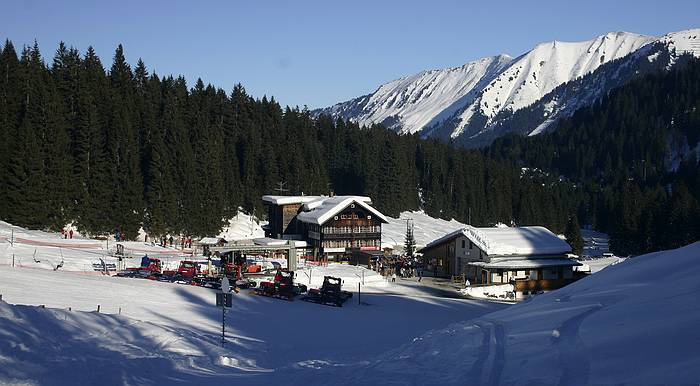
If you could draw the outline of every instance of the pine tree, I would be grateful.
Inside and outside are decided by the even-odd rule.
[[[413,225],[411,220],[407,220],[407,228],[405,237],[404,248],[404,252],[407,257],[412,258],[414,255],[416,247],[416,241],[414,235],[413,229]]]
[[[577,255],[581,255],[583,251],[583,247],[584,243],[581,234],[578,219],[576,215],[570,216],[566,226],[565,235],[567,241],[571,247],[573,253]]]

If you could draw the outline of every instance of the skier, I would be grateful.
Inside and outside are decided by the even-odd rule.
[[[73,231],[71,228],[69,232],[70,239],[74,238],[73,237]]]
[[[392,274],[392,282],[396,282],[396,278],[397,276],[395,270]]]

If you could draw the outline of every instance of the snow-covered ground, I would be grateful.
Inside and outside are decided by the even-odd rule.
[[[700,383],[700,303],[696,299],[700,286],[697,279],[700,275],[700,242],[680,249],[634,257],[561,289],[537,297],[512,307],[427,333],[409,343],[367,361],[324,364],[304,378],[311,381],[306,384],[321,385],[331,382],[343,385],[377,384],[386,385],[467,385],[471,384],[508,385],[694,385]]]
[[[514,306],[442,297],[444,292],[410,279],[391,284],[371,270],[342,264],[299,269],[296,280],[313,288],[320,285],[324,275],[341,276],[345,289],[355,293],[342,309],[298,301],[290,302],[257,296],[245,290],[234,296],[233,308],[227,313],[227,346],[220,347],[221,311],[214,306],[214,291],[202,287],[106,276],[82,268],[107,247],[97,240],[83,239],[64,240],[57,234],[26,230],[0,222],[0,384],[72,385],[77,384],[193,384],[236,383],[250,385],[279,383],[281,376],[290,385],[360,384],[364,385],[431,384],[697,384],[700,380],[700,331],[695,328],[700,320],[700,304],[694,300],[698,291],[700,242],[678,250],[630,258],[562,289],[548,293]],[[419,213],[414,218],[417,236],[427,238],[430,221]],[[133,242],[130,248],[155,248],[151,253],[170,253],[175,260],[177,250]],[[402,241],[405,222],[399,219],[391,223]],[[7,256],[23,256],[12,267]],[[362,285],[362,304],[358,304],[357,285]],[[64,267],[54,272],[53,268],[62,256]]]
[[[101,265],[102,261],[108,264],[118,264],[118,260],[113,255],[116,245],[114,241],[90,239],[74,235],[74,239],[65,239],[58,233],[29,230],[0,221],[0,265],[53,270],[60,265],[60,270],[67,271],[76,271],[88,273],[95,273],[95,268],[92,264]],[[191,250],[184,250],[176,248],[166,248],[142,242],[130,241],[121,243],[124,247],[125,255],[139,258],[127,258],[123,263],[125,267],[140,265],[140,256],[147,254],[151,257],[161,258],[165,269],[171,269],[176,268],[180,260],[191,257]]]
[[[299,301],[290,302],[253,295],[247,290],[235,295],[233,307],[227,314],[228,345],[219,348],[221,311],[214,306],[214,292],[204,288],[145,280],[89,275],[80,273],[1,266],[0,292],[4,302],[33,306],[46,305],[46,309],[0,304],[0,385],[23,382],[46,385],[105,384],[211,384],[223,379],[244,384],[269,384],[289,371],[329,361],[361,361],[410,340],[428,330],[500,309],[500,305],[434,296],[429,288],[413,282],[404,282],[364,286],[361,299],[364,304],[358,306],[357,285],[349,284],[348,279],[356,274],[357,268],[344,265],[315,267],[313,273],[341,275],[346,278],[345,288],[356,292],[342,309]],[[365,279],[374,277],[370,271],[365,273]],[[100,304],[101,314],[94,312]]]

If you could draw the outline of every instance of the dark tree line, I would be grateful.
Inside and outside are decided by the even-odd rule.
[[[684,56],[672,71],[662,71],[631,82],[613,91],[590,107],[580,109],[569,119],[561,120],[554,132],[534,137],[510,135],[498,139],[483,152],[491,159],[547,170],[577,182],[584,196],[578,211],[579,217],[583,222],[610,233],[612,246],[616,252],[633,254],[678,247],[700,240],[700,171],[697,152],[700,139],[700,60]]]
[[[43,59],[36,44],[17,53],[11,41],[4,43],[0,57],[0,181],[0,219],[31,228],[54,229],[74,220],[82,231],[93,234],[110,233],[117,228],[133,239],[141,225],[151,235],[173,234],[207,235],[219,232],[225,218],[233,217],[239,207],[262,214],[261,194],[274,194],[279,181],[285,182],[286,194],[360,194],[370,196],[379,209],[394,217],[404,210],[424,209],[430,215],[486,226],[497,222],[545,225],[560,233],[586,199],[579,188],[536,170],[524,170],[507,160],[494,160],[476,151],[462,150],[438,141],[398,135],[379,126],[365,127],[323,116],[314,119],[306,109],[282,107],[272,98],[253,99],[239,84],[229,93],[198,80],[191,88],[183,78],[151,74],[141,60],[133,68],[126,62],[121,45],[117,48],[108,70],[90,47],[84,54],[60,44],[49,64]]]

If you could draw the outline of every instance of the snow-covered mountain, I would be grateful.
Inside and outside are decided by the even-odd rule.
[[[374,123],[380,123],[395,131],[403,133],[414,133],[448,118],[465,106],[472,103],[480,91],[510,64],[513,59],[505,54],[470,62],[460,67],[426,71],[390,82],[381,86],[376,92],[342,103],[337,104],[323,111],[333,115],[352,119],[363,125],[370,125]]]
[[[502,123],[516,113],[546,99],[547,103],[542,105],[536,118],[530,116],[524,128],[521,119],[517,128],[521,133],[536,134],[542,132],[553,122],[590,103],[604,93],[643,72],[639,70],[640,62],[654,63],[656,69],[671,66],[680,54],[689,52],[700,57],[700,28],[656,37],[625,32],[612,32],[584,42],[564,42],[556,41],[540,44],[528,52],[514,59],[504,54],[468,63],[461,67],[427,71],[390,82],[378,88],[375,92],[316,112],[352,120],[364,125],[380,123],[399,133],[413,133],[453,140],[466,145],[478,146],[495,139],[493,128],[499,128],[498,135],[517,129]],[[595,85],[579,84],[574,91],[584,88],[588,92],[584,95],[569,91],[557,97],[550,94],[563,86],[596,73],[601,68],[606,68],[606,76],[587,79],[603,82]],[[623,72],[618,66],[625,66]]]

